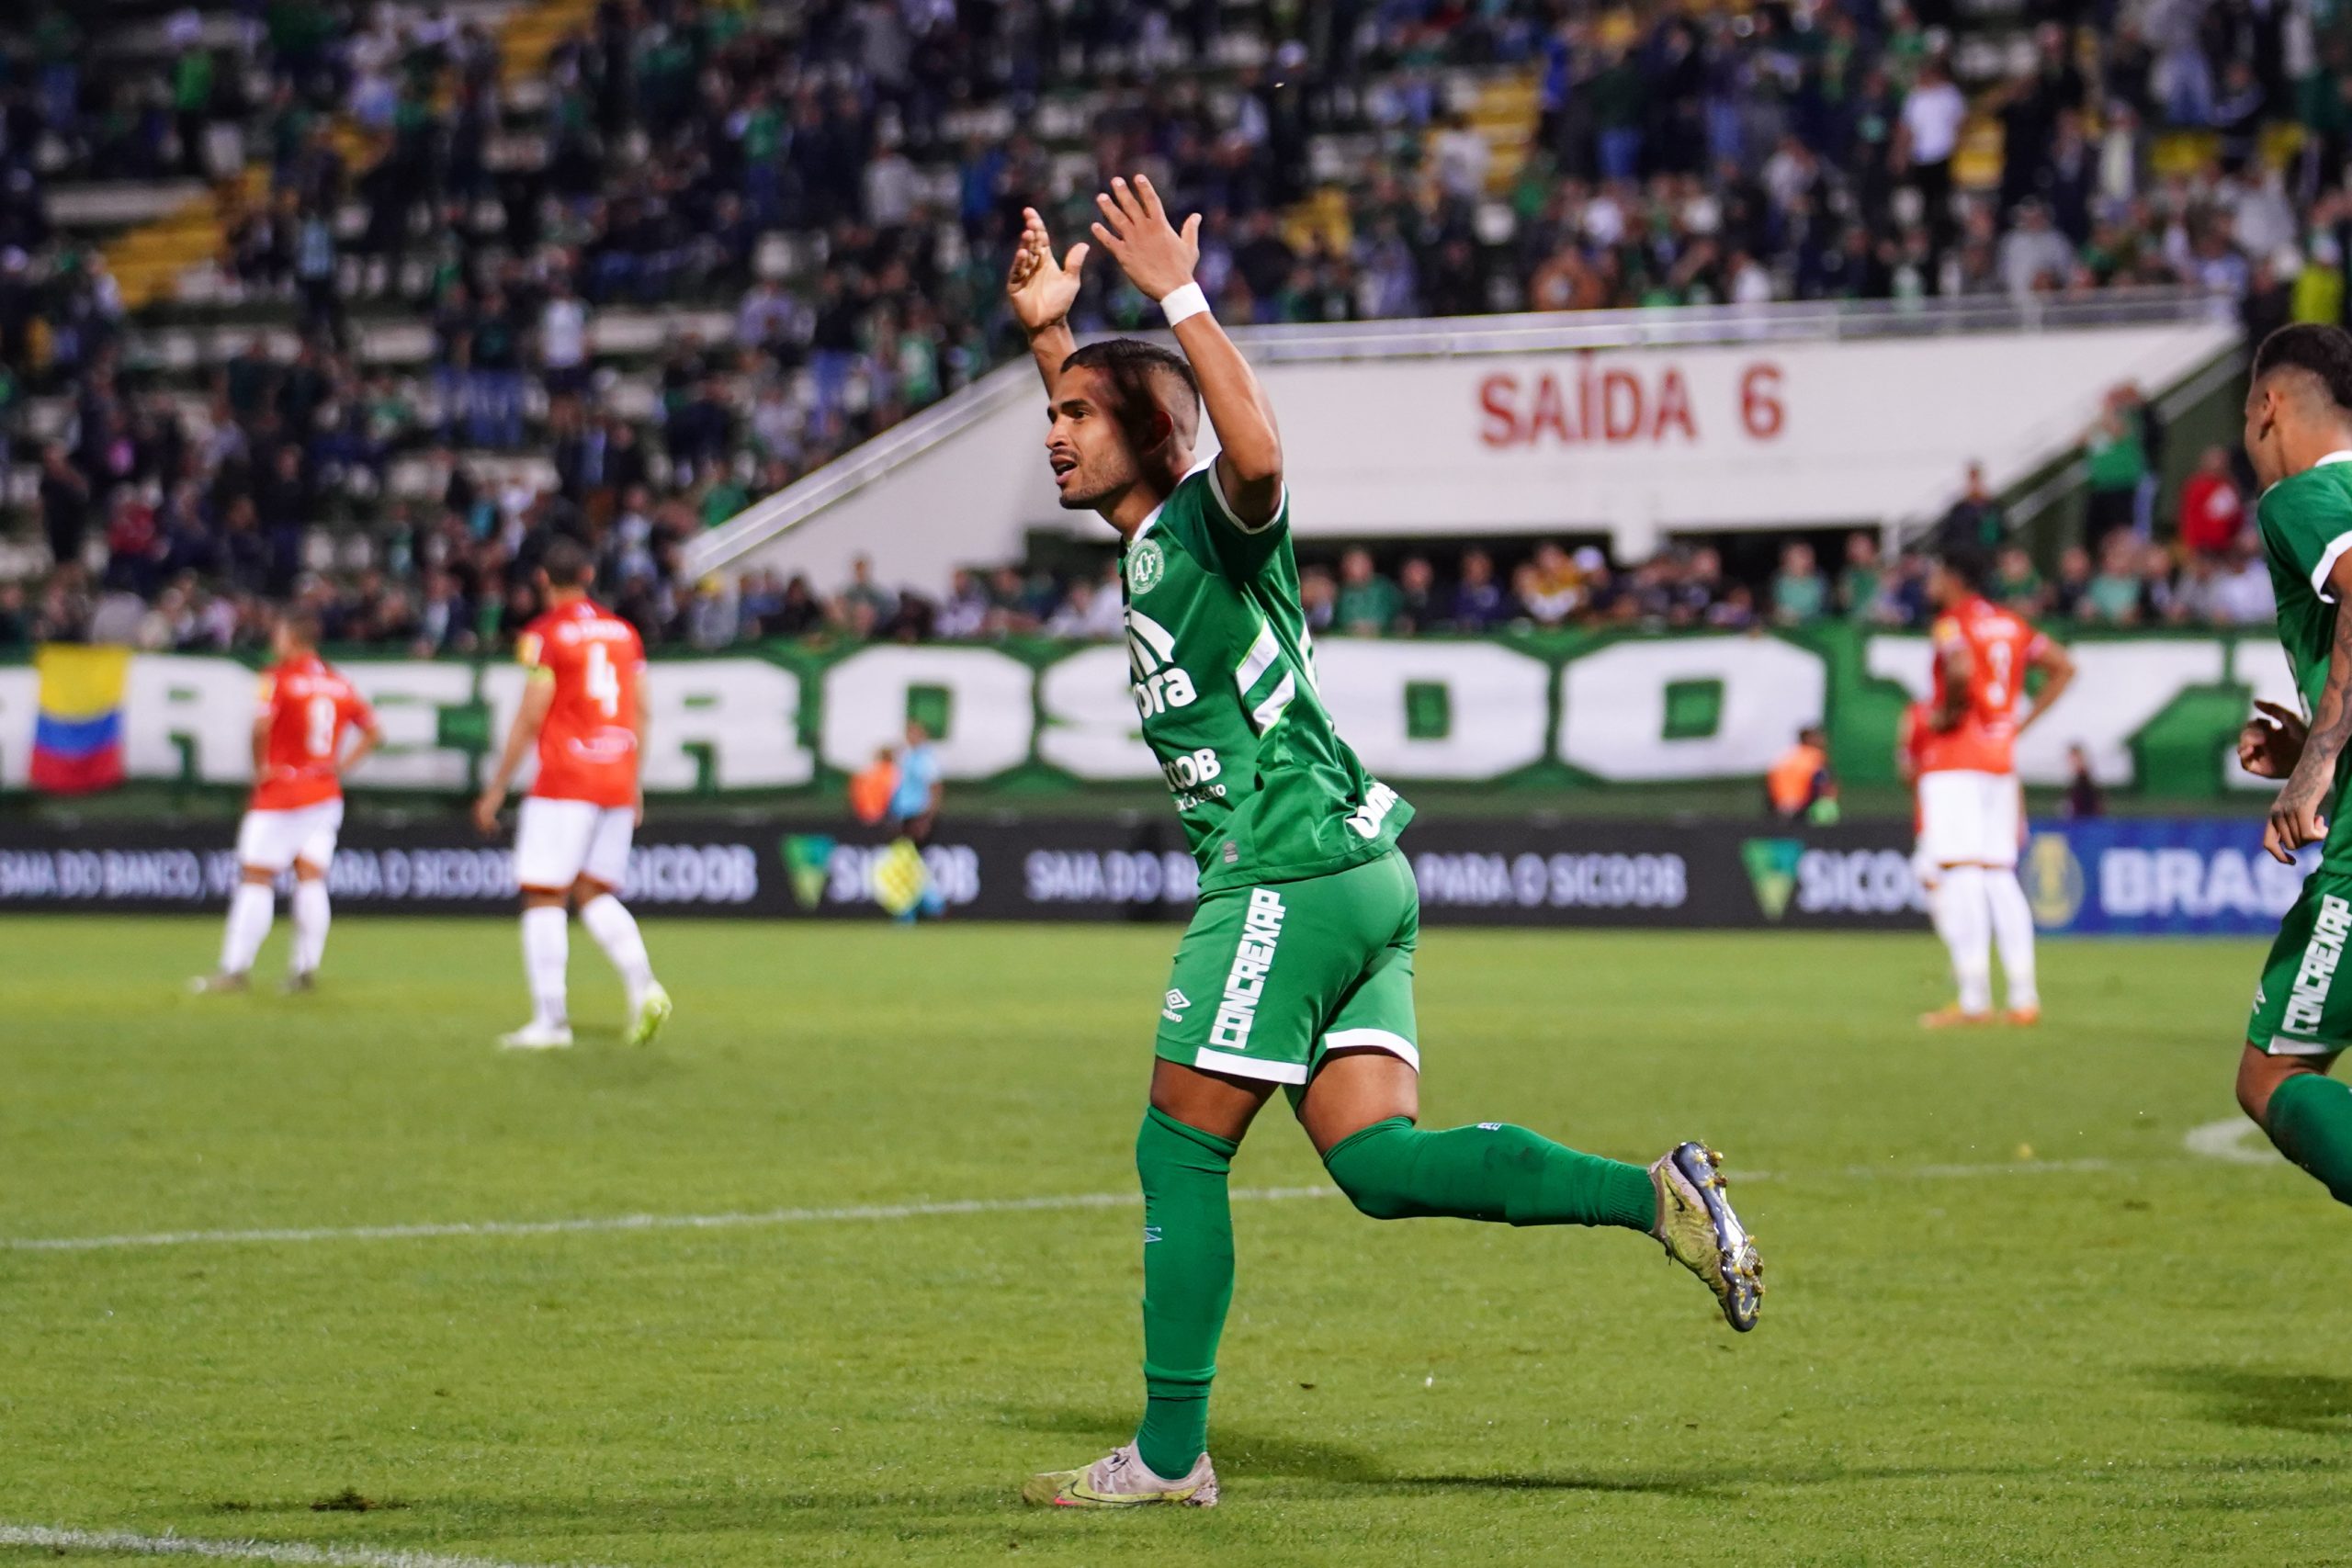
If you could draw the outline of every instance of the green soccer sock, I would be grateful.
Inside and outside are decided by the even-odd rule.
[[[2292,1161],[2322,1182],[2338,1201],[2352,1204],[2352,1087],[2319,1073],[2298,1073],[2287,1077],[2273,1092],[2267,1109],[2266,1131],[2276,1146]]]
[[[1136,1143],[1136,1163],[1145,1201],[1145,1292],[1143,1302],[1147,1410],[1136,1438],[1143,1463],[1165,1480],[1182,1478],[1204,1450],[1208,1404],[1217,1347],[1233,1290],[1234,1247],[1227,1190],[1230,1163],[1238,1145],[1183,1124],[1156,1109],[1148,1109]]]
[[[1569,1149],[1521,1127],[1492,1122],[1433,1132],[1419,1130],[1408,1118],[1395,1117],[1360,1130],[1332,1147],[1323,1159],[1329,1175],[1363,1213],[1379,1219],[1437,1216],[1529,1224],[1616,1225],[1647,1232],[1656,1222],[1656,1192],[1645,1168]]]

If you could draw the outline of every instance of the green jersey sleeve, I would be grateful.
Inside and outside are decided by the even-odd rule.
[[[1204,532],[1222,574],[1236,582],[1245,582],[1257,577],[1288,536],[1290,522],[1290,495],[1285,482],[1273,515],[1261,524],[1247,524],[1238,518],[1226,497],[1219,468],[1214,461],[1206,466],[1201,479],[1207,491],[1206,503],[1202,508]]]
[[[2324,468],[2313,468],[2275,485],[2262,497],[2257,509],[2258,525],[2271,558],[2290,568],[2321,599],[2334,602],[2326,582],[2341,557],[2352,548],[2352,494]]]

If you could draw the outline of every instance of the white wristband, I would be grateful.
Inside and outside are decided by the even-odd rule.
[[[1186,320],[1210,311],[1210,306],[1204,292],[1197,282],[1189,281],[1159,300],[1169,327],[1172,328]]]

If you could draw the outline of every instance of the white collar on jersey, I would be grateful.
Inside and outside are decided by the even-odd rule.
[[[1126,542],[1130,545],[1144,538],[1156,524],[1166,503],[1164,498],[1160,504],[1153,508]],[[1211,468],[1216,460],[1215,453],[1198,462],[1181,478],[1179,483]],[[2352,451],[2341,455],[2352,460]]]

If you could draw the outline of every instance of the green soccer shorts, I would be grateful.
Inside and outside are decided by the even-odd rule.
[[[1331,1050],[1378,1049],[1419,1066],[1412,988],[1419,901],[1407,857],[1394,849],[1378,860],[1322,876],[1222,890],[1203,897],[1175,954],[1156,1043],[1159,1057],[1204,1070],[1296,1087],[1306,1083]]]
[[[2273,1055],[2329,1056],[2352,1045],[2352,980],[2339,984],[2347,938],[2352,936],[2352,871],[2323,865],[2309,875],[2297,900],[2285,916],[2264,965],[2246,1033],[2249,1043]]]

